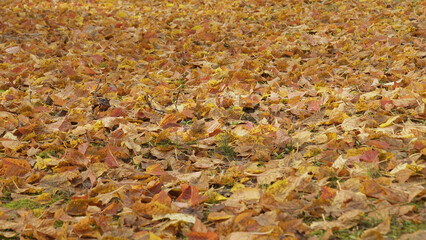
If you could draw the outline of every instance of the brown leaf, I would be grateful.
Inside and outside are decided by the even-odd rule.
[[[83,199],[74,199],[76,200],[71,200],[67,205],[65,209],[65,210],[68,214],[73,216],[78,215],[85,215],[89,204],[89,200]]]
[[[21,176],[31,171],[31,166],[26,160],[22,160],[10,158],[2,158],[2,168],[0,172],[0,173],[4,178],[8,178],[12,176]]]

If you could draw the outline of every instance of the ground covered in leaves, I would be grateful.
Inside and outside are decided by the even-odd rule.
[[[0,238],[25,239],[68,239],[87,238],[120,239],[398,239],[425,239],[426,110],[425,77],[425,2],[416,0],[339,1],[195,0],[181,1],[95,0],[3,0],[0,4],[0,201]]]

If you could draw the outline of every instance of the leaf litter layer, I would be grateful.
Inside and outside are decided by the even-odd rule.
[[[424,239],[425,215],[426,96],[425,91],[425,3],[417,0],[399,1],[124,1],[22,1],[8,0],[0,2],[0,141],[1,173],[0,237],[5,238],[40,239],[81,238],[130,239]]]

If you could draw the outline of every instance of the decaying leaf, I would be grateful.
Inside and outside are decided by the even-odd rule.
[[[0,7],[0,238],[45,239],[173,239],[186,238],[192,240],[247,239],[424,239],[426,154],[425,27],[424,1],[270,1],[260,0],[146,1],[128,0],[80,1],[2,0]]]

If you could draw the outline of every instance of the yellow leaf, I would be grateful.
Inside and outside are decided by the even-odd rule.
[[[378,126],[382,128],[385,127],[390,126],[395,120],[399,118],[399,116],[394,116],[390,118],[386,121],[386,122],[380,125]]]
[[[56,161],[56,159],[50,158],[41,158],[40,156],[36,156],[37,161],[34,167],[35,169],[42,170],[47,168],[47,164],[51,162]]]
[[[52,199],[50,194],[48,193],[43,193],[41,194],[35,198],[35,201],[42,204],[49,203]]]
[[[330,141],[336,139],[337,139],[337,133],[335,132],[328,132],[324,134],[327,136],[329,142]]]
[[[149,235],[149,240],[160,240],[162,239],[154,234],[155,233],[150,232]]]
[[[409,164],[408,163],[407,168],[415,172],[421,172],[423,170],[423,166],[418,165],[415,163],[411,164]]]
[[[196,30],[197,31],[203,28],[201,27],[203,26],[197,25],[193,27],[192,30]]]
[[[214,196],[214,201],[223,201],[228,199],[229,198],[225,197],[222,195],[218,193],[215,193]]]
[[[226,212],[212,212],[210,213],[209,213],[208,217],[208,221],[219,221],[226,220],[232,217],[233,217],[233,215],[225,213]]]
[[[120,11],[122,10],[118,11],[117,10],[116,16],[122,18],[123,17],[127,17],[128,16],[126,12],[124,11]]]
[[[274,183],[270,186],[268,187],[267,192],[273,195],[276,195],[285,190],[289,184],[289,183],[287,179],[283,179],[285,180],[279,180]]]
[[[338,111],[333,111],[331,115],[330,116],[330,120],[326,121],[325,123],[326,125],[330,125],[336,123],[336,124],[340,124],[346,119],[350,117],[346,114],[346,113]]]
[[[100,129],[104,127],[104,125],[102,121],[100,120],[98,120],[94,125],[94,131],[96,131],[96,132],[100,130]]]
[[[241,189],[245,188],[245,187],[244,185],[240,183],[238,183],[234,184],[234,185],[230,191],[234,193],[235,192]]]
[[[304,153],[303,157],[308,158],[315,156],[319,153],[323,151],[319,148],[310,148]]]

